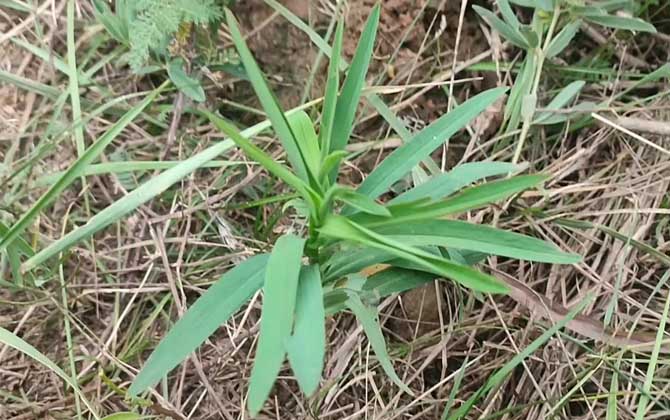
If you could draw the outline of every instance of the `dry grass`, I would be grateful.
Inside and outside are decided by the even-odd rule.
[[[280,194],[283,189],[235,151],[226,157],[234,166],[200,170],[122,222],[77,245],[58,271],[40,273],[46,284],[20,288],[0,287],[0,325],[25,339],[68,372],[69,360],[64,320],[69,319],[77,379],[87,397],[103,415],[134,407],[122,393],[172,321],[204,288],[237,261],[268,247],[274,237],[293,222],[281,217],[281,203],[255,206],[253,201]],[[593,123],[572,131],[570,125],[552,136],[539,131],[528,141],[522,155],[532,171],[552,174],[544,191],[527,193],[514,201],[469,214],[468,218],[544,238],[586,258],[575,266],[554,266],[489,258],[491,272],[516,279],[557,304],[570,308],[591,292],[595,298],[586,312],[618,331],[655,331],[670,287],[659,283],[668,268],[670,249],[670,162],[668,155],[610,126]],[[283,372],[262,418],[379,419],[439,419],[463,368],[465,373],[454,396],[456,406],[481,387],[494,372],[541,334],[549,322],[508,297],[479,300],[448,283],[440,283],[385,300],[380,308],[396,370],[416,395],[405,395],[381,372],[358,323],[345,313],[328,322],[329,351],[320,394],[306,402],[287,368]],[[568,332],[554,338],[531,356],[471,411],[469,419],[605,418],[612,379],[616,376],[618,419],[633,419],[645,377],[648,355],[625,352]],[[381,45],[373,67],[376,86],[450,81],[452,63],[514,58],[515,52],[482,27],[469,11],[461,22],[458,2],[447,2],[445,17],[421,2],[388,1],[380,33]],[[220,329],[152,395],[146,413],[178,419],[241,419],[260,315],[258,294],[245,309]],[[45,191],[34,184],[39,176],[66,168],[76,156],[73,138],[48,135],[49,125],[68,126],[72,120],[68,101],[62,114],[50,122],[57,107],[52,99],[0,82],[0,159],[7,171],[0,174],[0,220],[11,223]],[[0,70],[65,91],[68,78],[46,61],[14,45],[10,39],[23,39],[60,57],[65,57],[65,0],[44,1],[36,17],[0,7]],[[16,351],[0,344],[0,419],[75,418],[75,397],[52,372]],[[142,120],[132,124],[108,149],[105,161],[122,152],[136,160],[184,159],[221,137],[189,115],[181,115],[172,133]],[[71,187],[34,223],[30,236],[39,247],[61,236],[126,193],[136,180],[109,175],[89,176],[87,188]],[[461,161],[512,160],[513,147],[495,136],[497,110],[491,110],[490,121],[481,121],[434,156],[446,169]],[[81,90],[86,114],[97,104],[150,87],[151,79],[134,77],[112,60],[94,74],[94,84]],[[411,88],[385,98],[400,116],[417,124],[426,124],[447,109],[447,94],[439,88]],[[366,108],[356,134],[358,142],[374,140],[375,147],[350,166],[346,181],[356,184],[387,148],[398,144],[382,120]],[[653,68],[670,58],[661,39],[640,37],[618,41],[617,54],[598,53],[620,72],[634,70],[635,60],[624,60],[621,48]],[[667,125],[670,121],[667,83],[639,91],[640,103],[611,103],[621,114]],[[94,26],[90,2],[78,2],[78,48],[81,61],[90,53],[89,67],[112,51],[110,44],[94,45],[103,28]],[[244,83],[216,73],[208,86],[209,106],[216,107],[221,100],[253,107],[254,103]],[[660,359],[653,385],[651,410],[644,418],[670,418],[668,359]],[[479,81],[454,87],[455,100],[496,84],[510,83],[506,74],[461,72],[455,78],[484,77]],[[264,25],[249,41],[261,49],[287,24],[265,8],[260,12]],[[665,255],[665,261],[632,242],[614,238],[598,227],[570,229],[564,219],[585,221],[614,230]],[[626,85],[625,76],[603,83],[591,83],[583,95],[597,101]],[[315,55],[308,41],[291,43],[302,75],[308,78]],[[87,123],[84,134],[88,144],[110,126],[115,117],[104,113]],[[299,79],[272,79],[288,94],[282,99],[291,104],[304,93]],[[323,25],[325,2],[314,2],[307,16],[314,26]],[[584,58],[599,43],[596,38],[582,38],[573,55]],[[642,132],[645,138],[668,151],[670,137]],[[369,7],[349,2],[354,26]],[[33,156],[29,173],[8,181],[9,175]],[[564,75],[557,68],[550,72],[549,87],[559,86]],[[257,142],[273,152],[273,139],[260,137]],[[173,104],[176,95],[164,94],[161,104]],[[163,122],[168,127],[176,116],[169,112]],[[402,30],[413,21],[421,30]],[[454,40],[459,36],[459,53],[454,56]],[[395,51],[403,37],[414,37]],[[238,117],[245,124],[258,117]]]

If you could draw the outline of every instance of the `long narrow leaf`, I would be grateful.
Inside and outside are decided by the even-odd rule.
[[[538,124],[551,122],[551,117],[554,116],[554,112],[559,110],[564,107],[579,94],[585,83],[584,81],[574,81],[563,88],[552,100],[545,108],[544,112],[539,115],[534,123]]]
[[[488,24],[508,41],[522,49],[529,49],[530,45],[519,31],[503,21],[490,11],[477,5],[471,7],[482,17],[485,19]]]
[[[442,201],[426,203],[422,201],[414,203],[403,203],[386,207],[393,216],[384,218],[365,214],[357,214],[352,216],[352,220],[369,228],[374,228],[389,225],[403,224],[421,220],[433,219],[478,208],[503,199],[537,185],[548,178],[544,175],[524,175],[498,181],[489,182],[478,186],[468,188],[457,194]]]
[[[378,3],[371,11],[361,36],[336,106],[333,127],[337,127],[332,132],[329,152],[343,150],[347,143],[352,130],[355,116],[367,72],[372,55],[380,13],[380,6]]]
[[[250,258],[226,273],[199,298],[175,324],[153,352],[138,375],[129,388],[130,395],[136,395],[152,386],[202,344],[215,330],[229,319],[255,292],[259,290],[263,283],[269,256],[262,254]]]
[[[365,179],[358,189],[359,192],[370,197],[375,198],[382,194],[392,185],[399,180],[421,161],[478,115],[505,93],[506,88],[496,88],[477,95],[437,120],[417,134],[412,140],[394,151]]]
[[[321,153],[313,121],[305,111],[300,111],[287,117],[288,121],[306,164],[311,173],[317,176],[320,171]]]
[[[584,16],[586,20],[599,25],[616,29],[621,29],[635,31],[656,33],[657,31],[653,25],[641,19],[620,16],[591,14]]]
[[[357,294],[351,292],[346,304],[360,322],[373,349],[384,371],[398,387],[408,394],[414,395],[408,386],[404,384],[395,371],[387,351],[386,345],[375,310],[364,305]]]
[[[476,162],[459,165],[448,172],[434,176],[423,184],[421,184],[391,200],[389,204],[396,204],[409,202],[426,198],[430,198],[434,200],[439,200],[461,189],[462,188],[487,177],[506,174],[520,169],[522,167],[510,163],[500,162]]]
[[[319,142],[321,149],[323,161],[330,154],[331,146],[330,147],[336,108],[338,100],[339,84],[339,69],[341,52],[343,40],[343,29],[344,25],[341,19],[337,25],[328,71],[328,76],[326,84],[322,115],[319,136]]]
[[[265,271],[264,296],[259,339],[254,362],[249,383],[249,392],[247,404],[252,416],[256,416],[262,407],[269,395],[286,355],[285,345],[291,334],[294,317],[297,290],[305,239],[292,235],[284,235],[278,239],[267,263],[267,267]]]
[[[258,147],[253,144],[240,133],[234,126],[212,112],[204,110],[203,113],[216,127],[230,137],[230,139],[248,155],[252,159],[259,163],[270,172],[291,186],[297,191],[302,194],[304,198],[309,199],[315,196],[316,193],[312,191],[305,181],[299,178],[288,169],[278,163]]]
[[[300,178],[306,181],[309,180],[308,172],[305,162],[289,124],[274,95],[268,86],[262,73],[251,52],[245,42],[235,18],[231,11],[225,8],[226,19],[231,33],[231,36],[254,89],[269,119],[272,123],[273,128],[282,143],[288,158],[292,166]]]
[[[568,23],[551,41],[545,52],[546,58],[552,58],[556,56],[562,52],[570,43],[576,34],[579,29],[581,25],[581,20],[575,20],[575,21]]]
[[[407,224],[393,225],[374,230],[388,236],[403,243],[415,246],[432,245],[477,251],[491,254],[532,261],[556,263],[575,263],[580,261],[580,256],[562,252],[552,244],[535,238],[486,226],[451,220],[429,220]]]
[[[161,91],[165,84],[153,91],[141,102],[131,109],[104,134],[87,149],[74,163],[69,169],[65,171],[58,181],[51,186],[48,191],[41,196],[38,200],[10,229],[3,237],[0,241],[0,250],[3,249],[27,228],[37,215],[61,194],[73,181],[80,177],[84,169],[97,158],[112,141],[145,109],[148,105],[152,103]]]
[[[318,386],[322,373],[324,362],[326,341],[325,336],[325,315],[320,273],[318,265],[311,265],[303,268],[300,274],[297,296],[294,332],[287,344],[287,355],[293,371],[303,392],[308,396],[314,393]]]
[[[509,290],[504,284],[492,277],[466,266],[461,265],[419,249],[385,237],[361,226],[341,216],[330,216],[319,230],[324,236],[345,240],[386,251],[400,258],[405,259],[439,275],[452,279],[471,289],[487,293],[505,293]]]

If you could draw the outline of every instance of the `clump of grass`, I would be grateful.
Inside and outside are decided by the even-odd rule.
[[[250,52],[231,12],[226,10],[227,21],[236,47],[255,91],[286,152],[290,167],[277,162],[241,134],[231,123],[208,111],[203,113],[242,150],[271,174],[291,187],[299,196],[292,204],[304,219],[304,228],[281,236],[270,253],[254,256],[228,272],[198,300],[174,326],[157,348],[131,386],[129,392],[135,395],[155,383],[195,349],[259,289],[264,291],[260,336],[249,384],[248,407],[253,416],[261,410],[284,361],[287,357],[302,390],[308,396],[318,389],[325,356],[325,316],[348,308],[359,319],[384,371],[403,390],[412,393],[394,371],[374,309],[369,303],[389,294],[410,289],[438,277],[451,279],[472,290],[484,293],[505,293],[509,289],[504,283],[467,265],[471,252],[483,252],[536,261],[574,263],[579,257],[561,252],[552,245],[536,239],[488,227],[447,220],[443,217],[481,207],[539,184],[546,178],[541,175],[518,176],[469,188],[455,194],[458,189],[485,176],[507,174],[513,165],[484,164],[465,181],[454,176],[439,176],[397,197],[385,206],[376,200],[445,141],[505,93],[505,89],[495,89],[479,94],[436,121],[386,158],[356,190],[337,184],[339,166],[348,154],[344,150],[351,133],[374,42],[380,12],[378,5],[369,17],[350,68],[340,90],[339,62],[343,33],[341,21],[336,30],[319,130],[306,112],[283,113]],[[367,278],[360,271],[373,264],[384,264],[386,269]]]

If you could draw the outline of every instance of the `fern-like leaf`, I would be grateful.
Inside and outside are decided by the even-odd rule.
[[[152,50],[162,52],[166,50],[170,40],[179,30],[182,23],[192,23],[198,25],[211,23],[221,19],[222,11],[216,0],[137,0],[136,5],[137,13],[130,26],[130,34],[131,52],[129,61],[132,68],[135,72],[146,63]]]

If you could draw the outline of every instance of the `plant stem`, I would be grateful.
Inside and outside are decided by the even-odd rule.
[[[534,52],[537,57],[537,64],[534,77],[534,81],[529,96],[537,98],[537,94],[539,87],[546,52],[552,40],[560,15],[560,7],[557,1],[547,34],[542,47],[537,47]],[[514,164],[518,163],[525,141],[531,126],[534,109],[533,111],[524,116],[522,128],[512,162]]]

